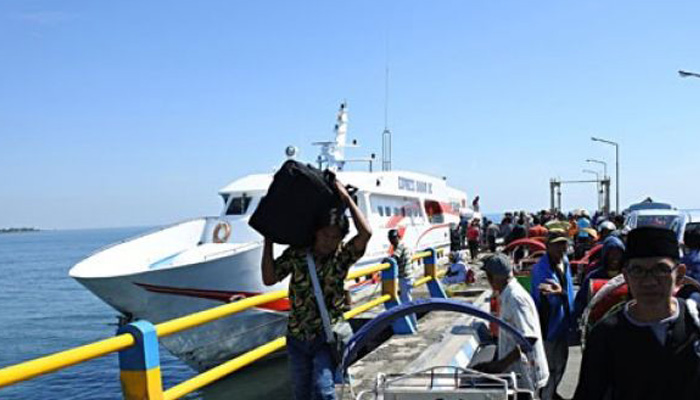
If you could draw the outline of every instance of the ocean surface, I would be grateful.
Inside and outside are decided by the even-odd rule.
[[[119,228],[112,229],[47,231],[5,234],[0,235],[0,368],[113,336],[116,332],[117,312],[102,302],[85,288],[68,276],[69,268],[98,249],[107,245],[144,232],[151,228]],[[117,354],[112,354],[47,375],[0,389],[0,399],[122,399]],[[278,357],[258,363],[191,395],[186,399],[291,399],[285,357]],[[197,374],[161,347],[161,365],[164,388],[169,388]]]

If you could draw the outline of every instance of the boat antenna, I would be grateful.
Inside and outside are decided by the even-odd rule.
[[[384,129],[382,135],[382,171],[391,171],[391,132],[388,127],[388,113],[389,91],[389,77],[388,54],[388,37],[386,43],[386,51],[385,74],[385,91],[384,114]]]

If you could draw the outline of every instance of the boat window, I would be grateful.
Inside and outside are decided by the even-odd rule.
[[[400,214],[399,211],[400,210],[396,207],[394,207],[394,215],[397,216]]]
[[[428,217],[429,222],[435,224],[444,222],[443,208],[439,202],[431,200],[425,200],[425,210]]]
[[[387,206],[385,206],[385,212],[386,216],[391,216],[391,208]]]
[[[406,217],[406,209],[405,207],[401,207],[401,215],[404,217]]]
[[[378,208],[377,206],[378,212],[380,216],[384,216],[384,211],[382,206],[378,206]]]
[[[225,215],[241,215],[245,214],[248,208],[252,198],[244,194],[241,196],[232,198],[230,202],[227,210]]]
[[[227,203],[229,198],[229,194],[223,194],[221,195],[224,203],[224,205],[225,207]]]

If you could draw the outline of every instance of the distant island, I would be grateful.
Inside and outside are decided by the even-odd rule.
[[[0,234],[5,233],[15,233],[32,232],[36,232],[40,231],[39,229],[31,227],[26,227],[16,228],[12,227],[14,228],[0,228]]]

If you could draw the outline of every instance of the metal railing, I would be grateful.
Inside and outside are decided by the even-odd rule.
[[[176,399],[186,395],[230,374],[286,346],[286,337],[280,337],[166,390],[162,389],[157,339],[199,326],[242,311],[288,297],[288,290],[282,290],[258,295],[154,325],[143,320],[127,325],[129,333],[122,333],[110,338],[0,369],[0,389],[7,386],[119,351],[123,393],[125,399]],[[382,295],[344,313],[344,319],[350,319],[382,304],[389,309],[400,304],[397,289],[397,264],[392,258],[386,258],[383,263],[352,271],[347,275],[346,281],[381,272]],[[415,287],[427,283],[432,297],[447,297],[438,282],[437,263],[437,253],[433,248],[413,255],[411,261],[423,259],[425,276],[414,283]],[[394,323],[394,333],[415,333],[415,329],[406,317]],[[154,348],[156,360],[152,359]]]

